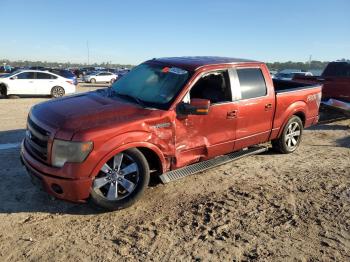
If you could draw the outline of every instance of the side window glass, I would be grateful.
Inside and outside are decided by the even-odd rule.
[[[265,96],[267,93],[267,89],[266,85],[265,80],[261,71],[259,68],[244,68],[242,69],[237,69],[237,73],[240,85],[241,93],[241,98],[243,99],[247,99]]]
[[[206,99],[210,100],[211,104],[226,102],[232,102],[232,97],[228,73],[225,69],[225,71],[218,71],[209,73],[201,77],[195,84],[192,88],[190,92],[190,97],[191,99],[195,98],[199,98]]]
[[[53,79],[54,76],[50,74],[38,72],[37,75],[37,79]]]
[[[34,72],[25,72],[21,73],[17,75],[17,79],[34,79]]]

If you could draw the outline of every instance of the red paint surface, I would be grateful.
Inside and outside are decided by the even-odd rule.
[[[281,129],[293,114],[302,115],[306,126],[317,123],[319,106],[315,100],[308,101],[308,96],[320,93],[321,87],[283,93],[276,96],[271,78],[266,66],[262,62],[242,61],[229,62],[226,58],[216,62],[211,58],[202,58],[197,60],[182,58],[173,58],[150,62],[161,63],[168,67],[174,66],[193,71],[193,75],[177,98],[168,110],[150,110],[121,100],[117,100],[102,96],[97,93],[89,93],[52,101],[35,106],[32,110],[33,122],[51,132],[48,153],[48,160],[44,163],[35,159],[24,145],[21,154],[26,166],[44,181],[46,190],[57,197],[72,201],[82,201],[89,196],[92,180],[98,173],[103,164],[114,155],[128,148],[147,148],[153,151],[158,158],[161,165],[161,173],[184,166],[197,161],[207,159],[253,145],[265,142],[278,137]],[[176,106],[200,76],[205,72],[242,66],[247,67],[260,67],[264,75],[268,89],[267,95],[263,97],[220,104],[210,106],[208,115],[200,115],[178,116],[176,112]],[[51,145],[54,138],[77,141],[93,141],[93,150],[83,163],[66,163],[61,169],[50,166]],[[58,195],[50,189],[52,182],[61,185],[64,191],[63,195]]]

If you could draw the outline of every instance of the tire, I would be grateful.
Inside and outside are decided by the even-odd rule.
[[[275,150],[279,152],[284,154],[288,154],[294,152],[298,147],[300,143],[302,138],[303,128],[303,124],[300,118],[299,117],[294,115],[290,118],[285,126],[281,135],[278,139],[272,141],[272,145]]]
[[[96,79],[92,78],[91,80],[90,78],[90,83],[96,83]]]
[[[93,181],[91,189],[90,202],[93,206],[101,208],[105,210],[112,211],[123,209],[128,207],[135,203],[142,195],[150,180],[150,174],[148,162],[143,154],[138,149],[134,148],[123,151],[107,161]]]
[[[5,85],[0,85],[0,96],[4,96],[2,97],[7,98],[8,97],[7,94],[7,89]]]
[[[59,98],[64,96],[65,92],[64,88],[59,86],[56,86],[52,88],[51,92],[51,96],[54,98]]]

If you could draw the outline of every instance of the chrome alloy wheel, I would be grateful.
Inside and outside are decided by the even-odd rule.
[[[292,149],[291,150],[297,147],[301,134],[301,128],[298,122],[292,122],[288,127],[285,137],[285,142],[288,148]]]
[[[65,93],[63,88],[58,86],[54,87],[52,89],[52,95],[54,98],[58,98],[64,96]]]
[[[107,200],[111,201],[118,200],[122,199],[130,195],[135,189],[139,181],[139,169],[136,162],[132,157],[125,153],[119,153],[112,158],[104,164],[100,171],[98,176],[95,179],[93,183],[93,190],[103,196]]]

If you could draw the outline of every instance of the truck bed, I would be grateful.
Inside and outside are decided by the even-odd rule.
[[[285,92],[296,91],[304,89],[314,88],[318,86],[320,86],[314,83],[303,83],[295,81],[290,81],[273,79],[273,82],[276,94],[277,93],[281,93]]]

